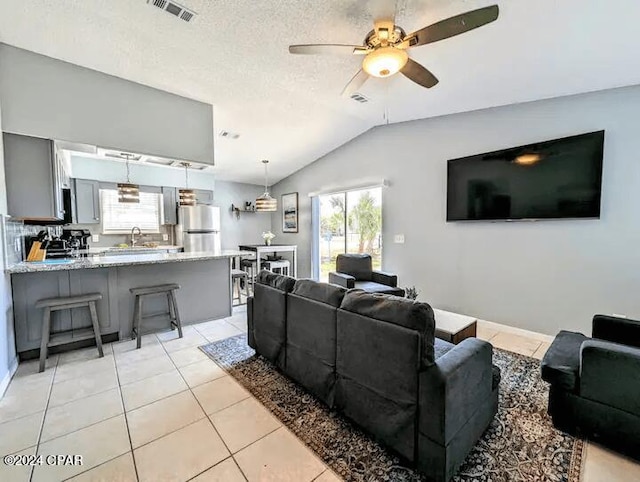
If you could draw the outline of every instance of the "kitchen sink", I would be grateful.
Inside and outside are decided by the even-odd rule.
[[[135,247],[125,247],[127,248],[113,247],[109,248],[102,253],[104,256],[125,255],[153,254],[168,252],[178,252],[180,248],[169,246],[161,246],[155,247],[137,246]]]

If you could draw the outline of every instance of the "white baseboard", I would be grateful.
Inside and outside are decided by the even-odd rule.
[[[16,357],[10,366],[8,371],[5,376],[0,382],[0,399],[3,397],[5,392],[8,387],[10,382],[18,367],[18,358]]]

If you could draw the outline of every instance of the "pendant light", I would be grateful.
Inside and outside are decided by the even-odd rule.
[[[194,189],[189,189],[188,182],[188,170],[191,164],[187,162],[182,162],[181,164],[185,170],[185,189],[179,189],[179,206],[196,206],[196,197]]]
[[[118,199],[118,203],[139,203],[140,201],[139,185],[131,183],[130,178],[130,160],[133,156],[130,154],[121,154],[126,159],[126,163],[127,183],[117,183]]]
[[[267,166],[269,162],[268,160],[261,160],[265,167],[265,192],[260,196],[256,200],[256,211],[261,212],[272,212],[277,210],[277,200],[270,196],[268,189],[268,183]]]

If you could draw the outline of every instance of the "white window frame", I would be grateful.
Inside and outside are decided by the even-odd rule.
[[[157,204],[156,212],[157,222],[152,228],[144,225],[150,220],[130,221],[131,226],[127,227],[123,226],[124,222],[120,226],[110,227],[110,220],[111,216],[105,208],[108,207],[108,203],[117,202],[117,189],[100,189],[101,234],[106,235],[129,234],[134,226],[140,227],[142,233],[149,234],[158,234],[162,232],[163,209],[163,199],[161,193],[149,192],[140,191],[140,200],[142,204],[155,197]],[[136,210],[140,208],[140,204],[135,204],[121,203],[123,209],[129,210]]]

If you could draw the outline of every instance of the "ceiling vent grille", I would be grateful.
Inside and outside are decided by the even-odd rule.
[[[367,97],[360,93],[356,92],[356,93],[351,94],[350,98],[355,101],[359,102],[360,103],[365,103],[369,102],[369,99]]]
[[[181,19],[186,22],[191,22],[194,17],[195,17],[196,13],[181,5],[175,2],[167,0],[147,0],[147,3],[152,5],[165,11]]]

